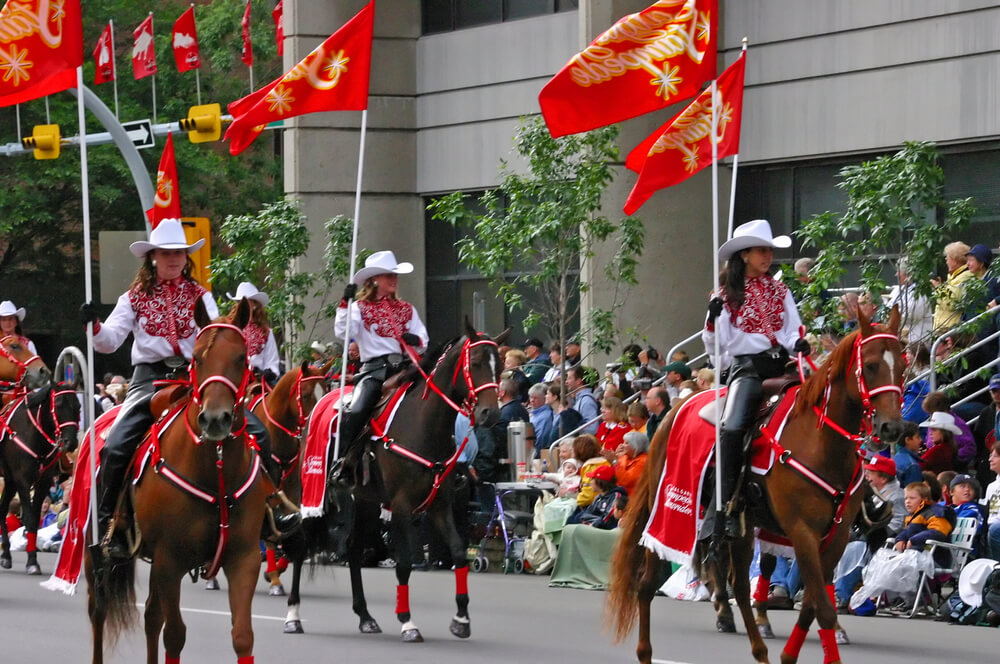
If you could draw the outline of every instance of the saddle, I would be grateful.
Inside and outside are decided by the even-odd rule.
[[[151,413],[157,420],[174,405],[189,395],[191,391],[190,385],[174,384],[160,389],[151,398],[149,407]]]

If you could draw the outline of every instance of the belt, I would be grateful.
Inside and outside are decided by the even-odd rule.
[[[168,375],[186,366],[189,361],[182,356],[171,356],[160,361],[147,363],[138,363],[135,368],[144,367],[154,374]]]
[[[361,369],[362,373],[364,373],[387,367],[391,369],[396,369],[402,365],[407,358],[398,352],[372,358],[364,362]]]

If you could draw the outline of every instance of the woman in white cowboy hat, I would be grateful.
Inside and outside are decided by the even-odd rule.
[[[0,302],[0,338],[10,336],[16,336],[26,345],[32,354],[37,354],[35,346],[31,340],[24,336],[21,327],[21,323],[26,315],[26,311],[24,307],[17,308],[10,299]]]
[[[274,334],[270,327],[265,308],[269,301],[269,296],[259,290],[250,282],[243,282],[238,285],[235,295],[227,293],[228,299],[237,302],[246,297],[251,307],[251,321],[244,329],[247,345],[248,359],[251,366],[273,387],[280,371],[278,350]]]
[[[371,409],[379,398],[384,381],[403,366],[406,355],[402,343],[421,353],[429,340],[426,330],[414,306],[397,297],[398,275],[413,272],[413,264],[406,262],[398,263],[392,251],[380,251],[372,254],[346,287],[336,314],[334,329],[338,338],[343,338],[349,321],[351,336],[358,346],[362,366],[357,375],[351,403],[340,425],[341,448],[344,457],[361,430],[366,425]],[[356,293],[357,301],[347,305]]]
[[[774,248],[788,248],[792,242],[788,236],[774,237],[768,220],[753,220],[736,228],[732,237],[719,248],[718,259],[726,262],[725,279],[720,293],[710,301],[703,339],[709,355],[714,357],[717,336],[721,354],[719,372],[729,367],[728,394],[722,417],[720,434],[721,458],[717,464],[722,480],[722,498],[718,510],[723,511],[732,499],[743,463],[746,433],[754,423],[754,417],[762,397],[762,380],[783,374],[791,353],[810,353],[809,343],[799,337],[800,317],[789,289],[770,275]],[[720,513],[716,520],[716,534],[739,535],[739,527],[733,517],[723,519]]]
[[[959,461],[956,439],[962,432],[955,419],[951,413],[940,411],[931,412],[929,419],[920,423],[919,427],[929,429],[929,445],[921,460],[921,469],[931,471],[936,474],[951,470],[964,472],[966,466]]]

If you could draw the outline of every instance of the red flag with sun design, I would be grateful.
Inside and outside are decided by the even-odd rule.
[[[362,110],[367,109],[374,15],[374,0],[372,0],[356,15],[287,73],[263,88],[230,104],[227,109],[234,118],[225,135],[225,140],[230,140],[230,151],[232,155],[240,154],[270,122],[314,112],[338,110]]]
[[[745,51],[717,80],[714,105],[712,101],[711,87],[702,92],[691,104],[639,144],[627,157],[626,167],[640,173],[624,207],[625,213],[631,215],[657,190],[680,183],[712,163],[712,119],[713,105],[719,109],[717,158],[721,159],[739,152],[739,144],[746,55]]]
[[[75,70],[83,61],[83,45],[80,0],[8,0],[0,9],[0,107],[21,103],[76,86]]]
[[[168,134],[157,173],[154,207],[146,212],[153,229],[164,219],[181,219],[181,213],[176,165],[172,135]]]

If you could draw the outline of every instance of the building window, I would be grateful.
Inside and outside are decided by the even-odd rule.
[[[430,34],[453,31],[465,28],[567,11],[578,10],[578,0],[422,0],[422,16],[423,34]]]

